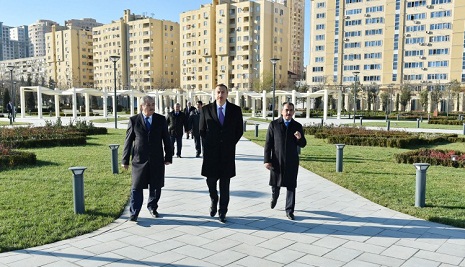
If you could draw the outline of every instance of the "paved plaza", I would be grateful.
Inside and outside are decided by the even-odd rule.
[[[269,172],[263,167],[263,148],[243,138],[238,143],[236,160],[237,176],[231,180],[231,200],[225,225],[208,215],[210,202],[205,179],[200,174],[202,159],[196,158],[193,139],[183,140],[183,158],[173,158],[173,164],[167,167],[165,185],[159,205],[160,218],[153,219],[147,210],[143,208],[137,223],[128,221],[128,210],[113,223],[97,231],[78,237],[42,246],[0,254],[0,266],[220,266],[384,266],[465,266],[465,230],[422,220],[394,211],[373,203],[307,170],[300,167],[296,197],[295,221],[287,219],[284,209],[285,191],[283,191],[275,209],[270,209],[270,188],[268,184]],[[262,124],[259,128],[265,128],[268,124]]]

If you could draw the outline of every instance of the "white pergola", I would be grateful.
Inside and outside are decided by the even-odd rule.
[[[109,92],[91,88],[71,88],[64,91],[55,89],[55,90],[40,86],[25,86],[20,88],[21,118],[25,118],[25,92],[37,92],[37,99],[38,117],[42,119],[42,94],[55,95],[55,103],[56,117],[60,115],[59,102],[59,96],[72,96],[72,104],[73,118],[77,119],[77,94],[83,94],[85,99],[85,116],[90,117],[90,96],[97,96],[102,97],[103,103],[103,116],[107,118],[107,99],[109,96],[113,97],[113,110],[116,110],[116,101],[114,92]],[[164,97],[175,97],[176,102],[183,103],[183,99],[193,102],[195,98],[197,99],[208,98],[209,101],[215,99],[214,91],[197,91],[191,90],[185,91],[178,89],[172,89],[156,90],[146,93],[135,90],[116,90],[116,96],[125,95],[130,97],[130,115],[134,116],[134,99],[148,95],[154,97],[156,103],[157,113],[165,115],[168,110],[168,105],[163,101]],[[342,94],[341,90],[333,89],[325,89],[314,92],[299,93],[294,90],[290,91],[276,90],[275,96],[278,100],[277,106],[278,108],[278,113],[281,113],[282,97],[291,96],[291,103],[296,103],[296,98],[306,98],[306,117],[309,118],[310,110],[310,98],[323,97],[324,106],[323,113],[323,120],[327,121],[329,93],[338,93],[337,114],[339,120],[341,116],[342,100]],[[229,93],[229,100],[234,99],[235,105],[240,105],[240,100],[241,96],[247,96],[254,100],[258,99],[262,99],[262,105],[265,110],[267,106],[267,99],[273,96],[273,91],[259,93],[251,91],[243,92],[235,90]],[[252,116],[255,116],[256,110],[255,101],[252,101]],[[266,118],[267,112],[263,111],[261,117]]]

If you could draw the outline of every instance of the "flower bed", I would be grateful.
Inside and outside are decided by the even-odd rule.
[[[418,149],[420,150],[411,151],[395,155],[395,159],[397,163],[407,163],[411,164],[416,163],[428,163],[432,165],[439,165],[449,167],[458,167],[462,168],[465,167],[465,153],[459,151],[449,150],[423,149]],[[456,155],[455,160],[451,160],[453,155]]]

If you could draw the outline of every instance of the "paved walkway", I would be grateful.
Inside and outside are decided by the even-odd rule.
[[[270,190],[268,183],[268,174],[262,163],[263,148],[243,138],[237,146],[237,176],[231,180],[231,200],[226,225],[209,216],[209,198],[205,179],[199,175],[202,159],[196,158],[192,140],[183,140],[183,158],[174,160],[173,164],[167,167],[166,184],[160,202],[159,210],[161,218],[153,219],[144,208],[137,223],[128,221],[128,211],[113,223],[93,233],[43,246],[0,254],[0,266],[219,266],[434,266],[465,266],[465,230],[425,221],[377,205],[303,168],[299,169],[299,185],[297,189],[296,221],[286,219],[283,194],[274,210],[269,208]]]

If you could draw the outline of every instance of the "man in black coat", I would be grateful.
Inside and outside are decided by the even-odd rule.
[[[180,111],[180,104],[176,103],[173,112],[168,113],[167,117],[168,129],[172,145],[173,151],[174,156],[174,143],[177,142],[177,150],[176,154],[178,158],[181,158],[182,142],[182,137],[185,129],[187,129],[187,122],[186,115]]]
[[[186,108],[184,108],[184,113],[186,116],[186,121],[189,121],[189,119],[191,112],[195,110],[196,108],[191,105],[193,104],[189,101],[188,100]],[[189,124],[187,124],[187,126],[185,130],[186,134],[186,139],[189,139],[189,134],[190,136],[191,129]],[[194,138],[193,135],[192,138]]]
[[[9,118],[13,118],[13,105],[11,101],[10,100],[7,104],[8,119]]]
[[[212,217],[216,216],[219,200],[219,219],[223,224],[226,220],[226,214],[228,210],[229,198],[229,191],[230,179],[236,175],[235,162],[235,155],[236,145],[242,136],[243,132],[243,120],[241,108],[227,101],[228,89],[223,83],[216,86],[214,93],[217,100],[203,107],[200,114],[199,129],[204,151],[201,175],[206,177],[206,181],[208,186],[211,200],[210,215]],[[219,180],[220,199],[218,196],[217,184]]]
[[[132,116],[129,121],[124,146],[122,158],[122,167],[127,170],[129,166],[130,158],[132,155],[132,180],[130,204],[130,221],[137,221],[138,216],[143,203],[143,189],[148,188],[149,192],[147,207],[153,217],[159,217],[157,210],[162,188],[164,186],[165,166],[171,164],[172,160],[172,148],[168,133],[166,120],[164,116],[154,113],[155,107],[155,103],[153,98],[149,96],[142,97],[141,106],[142,113]]]
[[[197,101],[196,108],[190,112],[188,123],[190,131],[191,131],[192,137],[194,139],[196,152],[196,157],[200,157],[201,151],[201,141],[199,129],[200,112],[203,104],[202,101]]]
[[[301,124],[292,119],[295,112],[293,103],[285,102],[282,109],[282,117],[271,122],[267,131],[266,140],[264,151],[264,164],[266,168],[270,170],[270,179],[269,184],[272,188],[271,209],[275,208],[281,187],[287,187],[286,204],[286,214],[289,219],[294,220],[295,196],[295,191],[297,184],[297,179],[299,163],[298,147],[306,147],[306,141]]]

